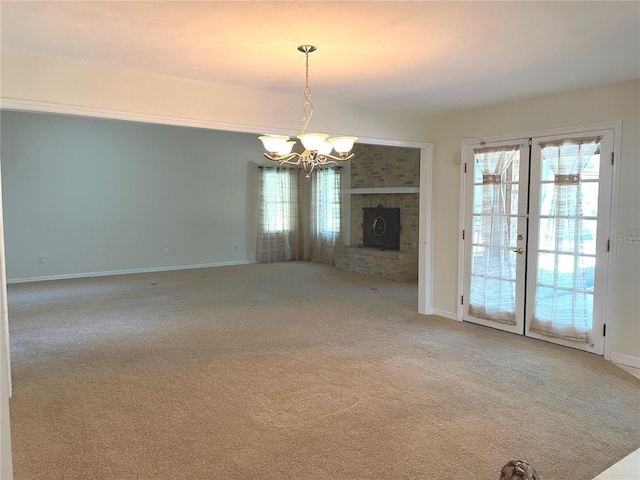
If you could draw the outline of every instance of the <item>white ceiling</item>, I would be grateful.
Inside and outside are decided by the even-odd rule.
[[[121,1],[88,2],[84,1],[1,1],[1,47],[4,52],[34,54],[279,93],[300,94],[304,88],[304,56],[295,49],[299,44],[315,44],[319,50],[310,56],[310,83],[315,97],[330,98],[354,104],[365,104],[382,108],[433,113],[499,103],[585,87],[620,82],[640,78],[640,2],[425,2],[246,2],[193,1],[189,2]]]

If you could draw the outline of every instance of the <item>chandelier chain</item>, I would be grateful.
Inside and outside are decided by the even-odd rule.
[[[304,51],[306,59],[306,80],[304,94],[305,101],[302,106],[303,112],[303,125],[302,129],[301,134],[304,134],[313,113],[313,105],[311,101],[310,102],[311,90],[309,84],[309,50],[307,47]]]

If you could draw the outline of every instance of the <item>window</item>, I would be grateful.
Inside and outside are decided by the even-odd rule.
[[[291,183],[293,178],[289,170],[282,170],[268,169],[263,174],[263,225],[266,232],[273,233],[284,232],[290,230],[291,204]]]
[[[320,169],[316,172],[317,178],[315,185],[316,192],[315,213],[318,223],[318,229],[322,237],[332,239],[338,236],[340,232],[341,215],[340,206],[340,173],[335,169]]]
[[[340,237],[341,220],[340,195],[340,170],[330,169],[317,169],[311,178],[311,182],[300,180],[300,169],[262,168],[260,184],[260,207],[256,253],[257,262],[267,262],[306,259],[328,263],[333,261],[334,246]],[[304,244],[303,217],[308,218],[308,244]],[[298,181],[304,182],[301,189]]]
[[[299,169],[263,168],[260,178],[260,206],[256,248],[256,258],[258,262],[269,262],[295,260],[301,259],[303,255],[303,241],[300,204],[298,189]]]

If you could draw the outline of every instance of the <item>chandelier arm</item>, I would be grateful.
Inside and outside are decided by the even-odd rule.
[[[300,158],[296,159],[298,160],[292,161],[288,159],[283,160],[279,160],[279,161],[281,165],[284,164],[290,165],[297,166],[301,164],[301,160]]]
[[[281,163],[284,163],[292,165],[300,165],[300,154],[294,152],[285,156],[279,157],[272,157],[269,153],[262,153],[267,159]],[[297,161],[291,161],[291,159],[295,158],[298,157]]]
[[[321,166],[330,165],[337,165],[339,164],[335,161],[331,160],[328,161],[323,159],[316,162],[316,164]]]
[[[352,153],[345,157],[338,157],[328,154],[323,155],[323,157],[329,158],[336,161],[347,161],[353,158],[355,155],[356,154]]]

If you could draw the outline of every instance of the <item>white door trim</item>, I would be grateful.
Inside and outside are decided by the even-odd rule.
[[[426,315],[433,314],[432,294],[433,288],[432,238],[433,196],[433,148],[431,144],[420,149],[420,174],[419,217],[418,284],[418,313]]]
[[[617,242],[612,241],[609,255],[606,290],[605,303],[605,319],[607,326],[607,333],[604,344],[604,357],[607,361],[612,359],[613,343],[611,340],[614,336],[617,329],[615,313],[615,306],[610,297],[610,292],[616,291],[617,287],[616,282],[617,246]],[[614,134],[613,144],[614,158],[612,185],[609,237],[613,234],[617,235],[618,230],[619,218],[620,166],[622,138],[622,121],[610,123],[608,128],[613,128]]]

